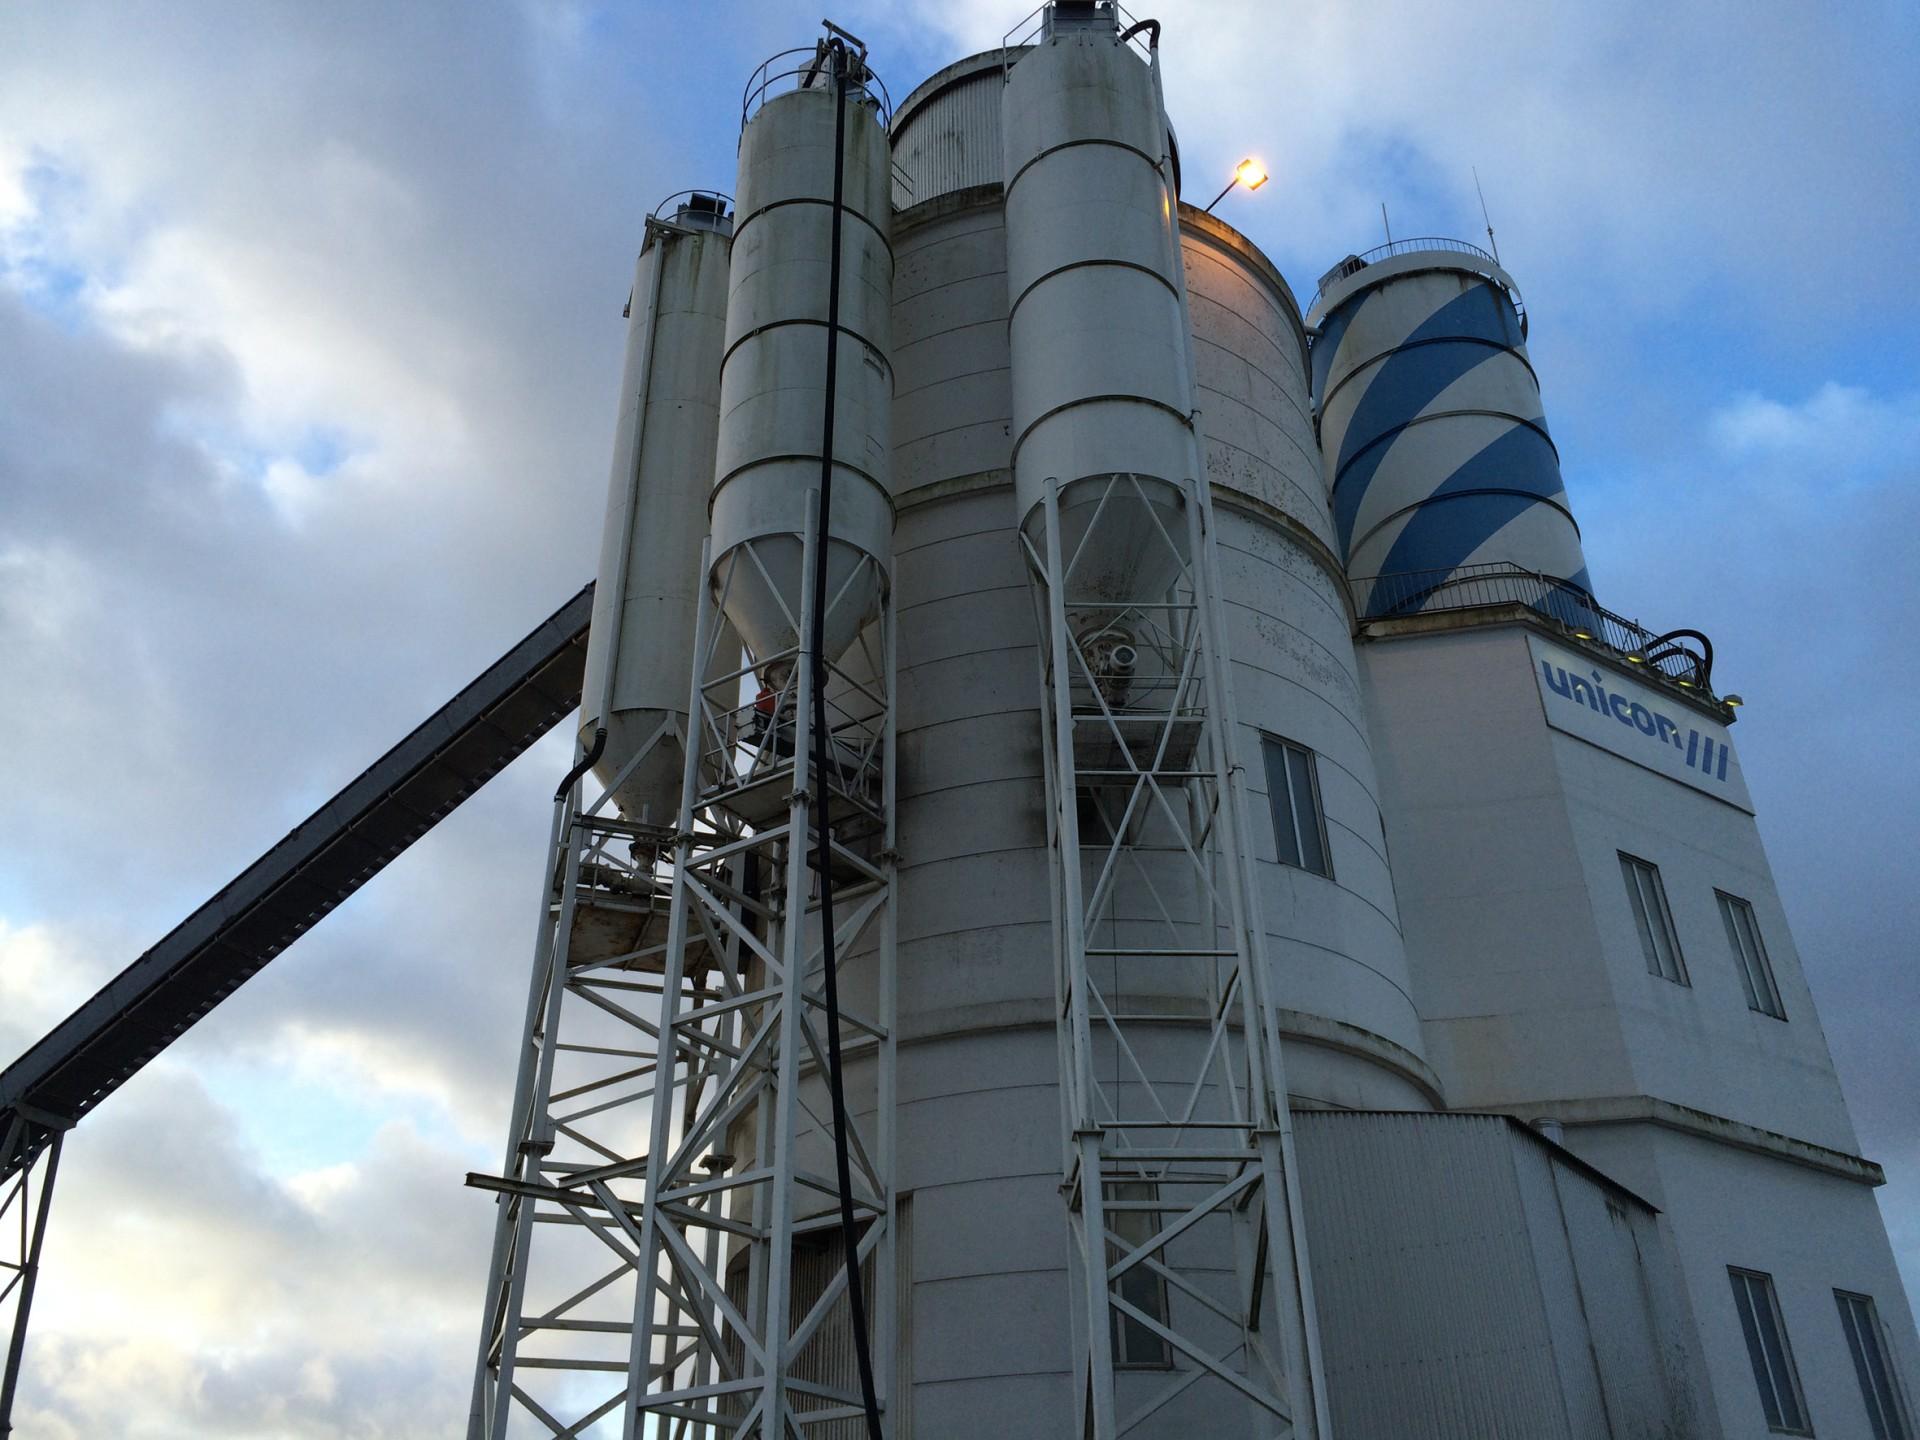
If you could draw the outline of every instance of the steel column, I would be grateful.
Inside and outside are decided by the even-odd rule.
[[[1286,1084],[1258,907],[1216,570],[1210,499],[1201,483],[1121,474],[1080,479],[1074,531],[1063,529],[1062,485],[1051,480],[1023,546],[1042,624],[1042,676],[1064,1130],[1063,1178],[1072,1248],[1077,1435],[1116,1440],[1179,1405],[1221,1434],[1325,1438],[1318,1351],[1292,1165]],[[1114,599],[1075,575],[1076,557],[1101,552],[1103,527],[1123,526],[1151,555],[1142,572],[1178,570],[1164,594]],[[1153,1351],[1157,1368],[1128,1369],[1116,1361]],[[1121,670],[1112,659],[1118,643],[1135,653]]]

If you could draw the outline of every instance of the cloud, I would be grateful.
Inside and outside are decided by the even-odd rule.
[[[1708,417],[1709,432],[1718,449],[1732,458],[1782,461],[1803,468],[1800,473],[1825,481],[1852,482],[1911,476],[1920,465],[1920,392],[1882,397],[1863,387],[1828,381],[1800,402],[1780,401],[1755,392],[1743,393]]]
[[[383,1127],[360,1160],[325,1173],[277,1181],[262,1173],[233,1116],[179,1066],[163,1060],[67,1145],[58,1225],[50,1232],[45,1264],[61,1283],[42,1289],[18,1427],[23,1435],[227,1436],[414,1435],[433,1430],[464,1393],[483,1277],[472,1261],[488,1244],[491,1206],[456,1185],[474,1156],[425,1143],[403,1124]]]

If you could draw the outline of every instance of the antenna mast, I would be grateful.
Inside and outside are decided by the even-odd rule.
[[[1493,228],[1488,215],[1486,203],[1477,172],[1477,167],[1471,167],[1483,215],[1483,221],[1495,262],[1499,263],[1499,256]]]

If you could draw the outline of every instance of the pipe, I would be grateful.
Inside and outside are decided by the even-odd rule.
[[[556,802],[562,799],[577,781],[597,762],[604,750],[608,732],[603,723],[596,730],[593,742],[584,755],[573,768],[569,770],[556,789],[554,798]]]
[[[838,34],[826,44],[834,64],[835,144],[827,322],[828,349],[825,373],[819,517],[813,560],[813,599],[809,645],[812,674],[812,761],[816,841],[815,867],[820,888],[823,988],[840,1223],[845,1259],[849,1308],[869,1440],[883,1440],[858,1250],[858,1229],[853,1207],[842,1062],[831,856],[829,759],[831,750],[826,703],[825,613],[828,606],[828,571],[841,281],[848,51]],[[803,1003],[798,984],[790,1003]]]

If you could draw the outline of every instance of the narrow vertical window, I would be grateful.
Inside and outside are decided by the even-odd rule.
[[[1751,904],[1744,899],[1716,891],[1729,942],[1741,973],[1749,1007],[1758,1012],[1783,1020],[1787,1019]]]
[[[1276,737],[1262,736],[1262,749],[1279,859],[1281,863],[1332,879],[1330,856],[1318,784],[1316,755],[1309,749]]]
[[[1891,1359],[1873,1300],[1868,1296],[1835,1290],[1835,1295],[1852,1360],[1869,1416],[1873,1440],[1912,1440],[1911,1418],[1891,1365]]]
[[[1767,1274],[1728,1267],[1741,1326],[1768,1427],[1772,1432],[1794,1435],[1813,1435],[1812,1429],[1771,1277]]]
[[[1690,984],[1658,869],[1650,863],[1620,851],[1618,856],[1648,973],[1682,985]]]
[[[1108,1242],[1109,1265],[1152,1238],[1159,1228],[1158,1186],[1151,1182],[1111,1182],[1106,1186],[1107,1228],[1121,1243]],[[1164,1368],[1172,1363],[1169,1347],[1159,1335],[1135,1318],[1115,1309],[1113,1313],[1113,1357],[1120,1366]],[[1163,1281],[1144,1259],[1121,1275],[1115,1283],[1117,1296],[1163,1326],[1168,1323],[1167,1292]]]

